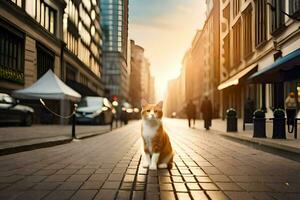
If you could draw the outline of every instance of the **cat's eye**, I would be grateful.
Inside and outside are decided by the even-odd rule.
[[[154,113],[157,113],[157,110],[154,110]]]
[[[146,110],[146,112],[150,112],[150,110]]]

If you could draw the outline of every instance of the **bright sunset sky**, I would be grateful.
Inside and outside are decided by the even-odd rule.
[[[201,28],[205,20],[205,8],[206,10],[205,0],[129,0],[129,38],[135,40],[138,45],[144,47],[146,57],[150,60],[152,75],[154,75],[156,84],[156,96],[157,100],[163,99],[165,93],[168,80],[175,78],[180,74],[181,64],[185,51],[191,46],[191,42],[196,32],[196,30]]]

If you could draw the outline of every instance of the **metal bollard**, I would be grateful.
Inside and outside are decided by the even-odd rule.
[[[232,108],[231,108],[226,111],[227,125],[227,132],[237,132],[237,117],[236,110]]]
[[[73,114],[72,119],[72,138],[75,139],[76,139],[76,127],[75,129],[76,125],[76,116],[77,115]]]
[[[253,137],[264,138],[266,138],[266,125],[265,112],[261,110],[256,110],[254,113],[253,122],[254,124]]]
[[[295,125],[294,130],[294,138],[297,139],[297,128],[298,118],[295,118],[295,123],[294,127]]]
[[[286,139],[286,131],[285,122],[286,120],[284,110],[280,109],[275,109],[273,115],[274,115],[273,122],[273,134],[272,138],[275,139]]]

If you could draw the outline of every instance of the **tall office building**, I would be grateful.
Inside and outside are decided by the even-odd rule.
[[[101,22],[103,30],[104,37],[103,48],[103,80],[107,92],[109,97],[116,97],[120,100],[128,100],[128,93],[129,89],[128,80],[127,57],[128,26],[128,0],[101,0]]]

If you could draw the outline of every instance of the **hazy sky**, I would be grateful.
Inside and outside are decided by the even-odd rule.
[[[206,10],[205,0],[129,0],[129,38],[135,40],[138,45],[144,47],[146,57],[150,60],[152,75],[154,75],[156,83],[156,88],[157,100],[162,99],[167,85],[167,81],[178,76],[180,72],[182,59],[186,50],[191,46],[191,42],[196,32],[196,30],[202,27],[205,19],[205,8]]]

